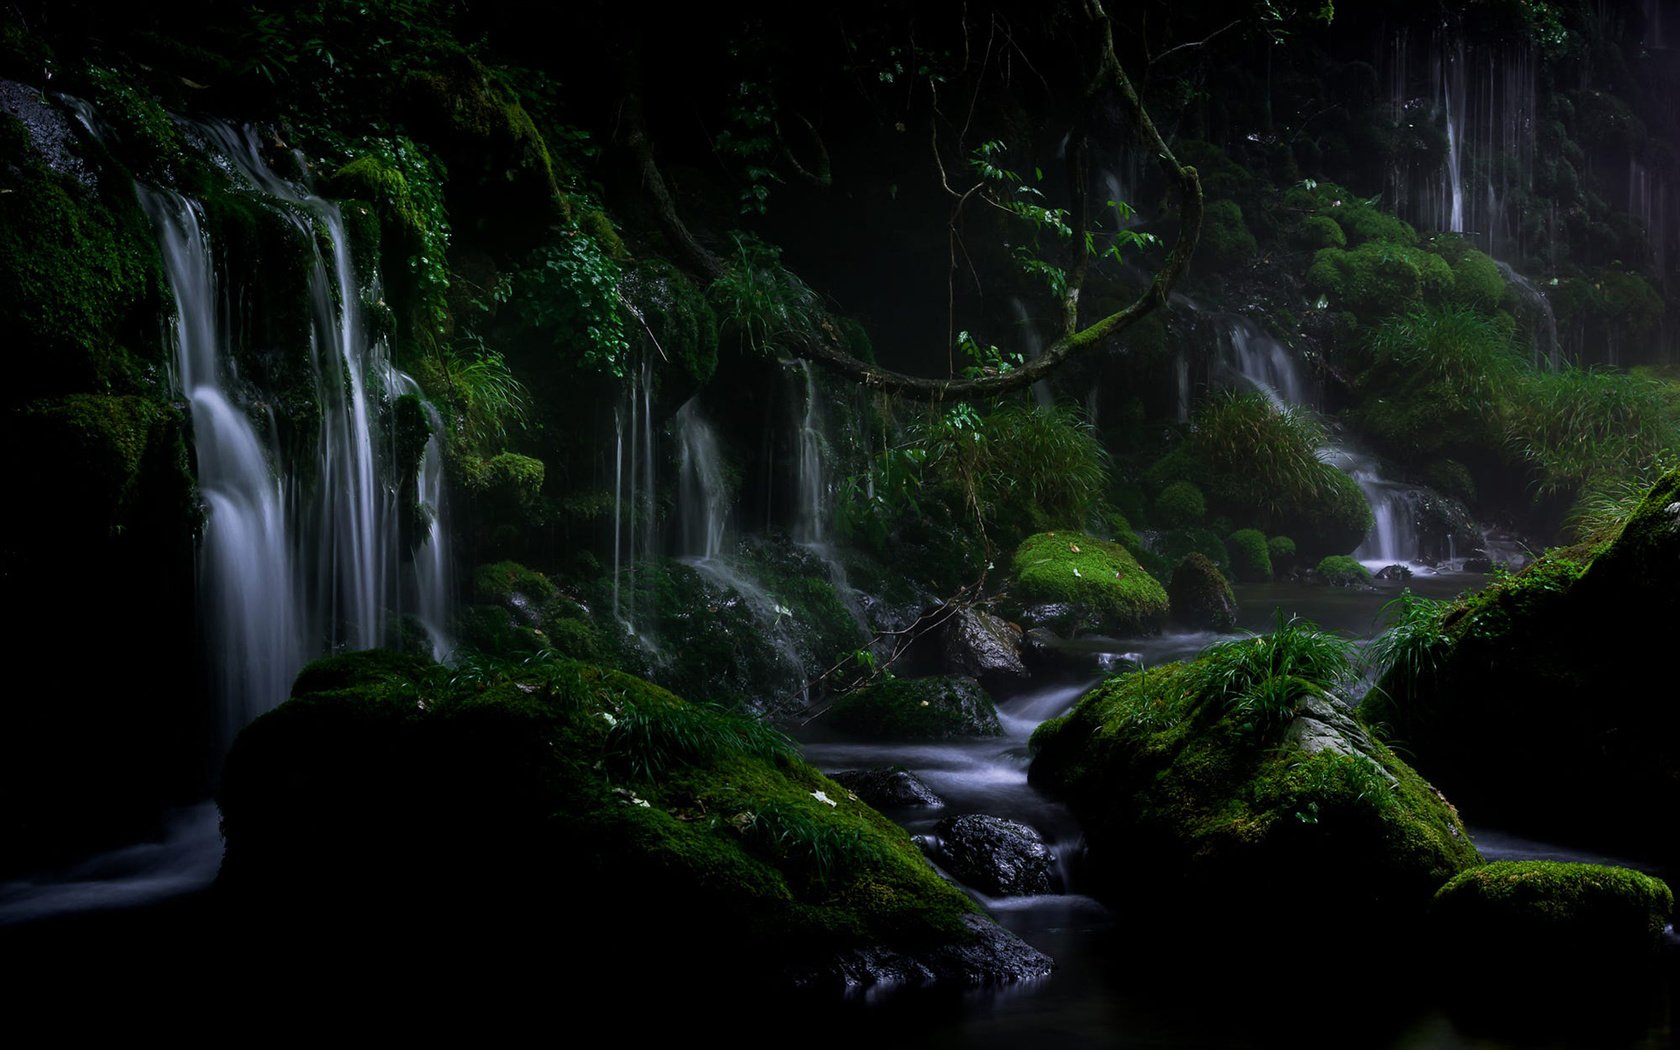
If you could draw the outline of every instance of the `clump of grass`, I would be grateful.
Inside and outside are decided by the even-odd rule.
[[[1369,346],[1374,366],[1392,365],[1453,410],[1493,404],[1521,372],[1523,363],[1511,349],[1509,337],[1493,320],[1465,307],[1449,306],[1434,308],[1419,308],[1384,322],[1370,337]]]
[[[1378,677],[1395,676],[1389,680],[1410,691],[1439,669],[1451,646],[1451,638],[1444,622],[1454,603],[1426,598],[1406,589],[1395,599],[1384,606],[1384,613],[1394,615],[1394,622],[1367,650],[1366,659],[1369,666],[1378,672]]]
[[[1334,471],[1318,458],[1317,449],[1324,441],[1324,430],[1310,414],[1292,409],[1279,410],[1259,394],[1226,392],[1208,399],[1194,419],[1191,445],[1193,457],[1211,467],[1208,484],[1222,505],[1256,509],[1272,515],[1284,514],[1305,502],[1331,498],[1325,471]]]
[[[1581,493],[1603,510],[1607,496],[1612,510],[1627,490],[1661,474],[1653,466],[1662,455],[1671,456],[1680,445],[1680,410],[1675,387],[1655,377],[1607,369],[1573,369],[1533,374],[1511,391],[1505,417],[1505,439],[1512,451],[1535,471],[1537,491],[1542,495]],[[1603,524],[1605,516],[1588,505],[1579,512],[1581,519]]]
[[[1271,634],[1213,645],[1202,652],[1190,670],[1192,703],[1198,711],[1231,711],[1245,717],[1258,726],[1282,725],[1295,715],[1302,701],[1314,697],[1328,697],[1352,678],[1353,642],[1318,628],[1315,624],[1295,616],[1284,618],[1280,611],[1276,628]]]
[[[606,750],[608,764],[631,779],[654,781],[671,768],[711,762],[736,754],[767,760],[797,758],[797,745],[773,726],[753,716],[728,711],[714,704],[670,703],[621,697],[610,705]]]
[[[880,867],[890,859],[879,843],[864,835],[860,829],[826,821],[794,805],[771,800],[756,811],[737,817],[736,826],[747,841],[763,852],[802,871],[815,883],[826,887],[836,874]]]

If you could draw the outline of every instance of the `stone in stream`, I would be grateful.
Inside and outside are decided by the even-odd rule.
[[[989,815],[970,814],[945,818],[935,828],[937,839],[930,843],[939,861],[957,879],[987,894],[995,896],[1026,896],[1056,892],[1056,857],[1035,829],[1023,823]]]
[[[1185,556],[1173,570],[1168,590],[1172,619],[1185,627],[1201,629],[1228,630],[1235,626],[1237,604],[1230,586],[1213,562],[1203,554],[1193,552]]]
[[[880,809],[921,807],[926,808],[942,808],[946,803],[915,773],[899,767],[839,771],[829,774],[830,778],[848,789],[867,805]]]
[[[998,616],[975,608],[963,608],[955,613],[942,628],[942,653],[944,668],[949,673],[973,677],[990,689],[1025,680],[1029,674],[1021,659],[1022,628]]]
[[[1402,564],[1391,564],[1377,571],[1374,575],[1376,579],[1388,581],[1403,581],[1411,578],[1413,574],[1410,568]]]
[[[863,739],[907,741],[941,740],[962,737],[1001,735],[1002,730],[993,702],[976,680],[958,675],[921,678],[887,678],[848,692],[835,700],[823,717],[826,724],[842,732]]]
[[[955,987],[983,985],[1048,976],[1056,966],[1052,958],[988,919],[973,914],[962,919],[975,936],[971,942],[940,945],[914,954],[884,945],[845,950],[828,959],[820,968],[792,968],[790,976],[795,987],[819,988],[837,984],[845,989],[913,987],[936,985]]]

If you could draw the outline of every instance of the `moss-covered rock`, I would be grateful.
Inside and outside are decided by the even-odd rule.
[[[1232,533],[1224,543],[1230,555],[1233,578],[1242,582],[1267,582],[1271,580],[1274,572],[1267,539],[1264,533],[1256,529],[1243,529]]]
[[[1213,199],[1205,207],[1201,234],[1197,243],[1196,259],[1207,268],[1214,271],[1229,269],[1253,258],[1257,252],[1257,245],[1254,235],[1245,224],[1242,209],[1236,201],[1228,199]]]
[[[1324,662],[1275,637],[1223,645],[1192,664],[1171,664],[1112,678],[1083,697],[1070,714],[1042,725],[1033,737],[1032,782],[1065,795],[1085,830],[1094,885],[1115,906],[1134,911],[1144,901],[1154,920],[1206,929],[1295,930],[1302,906],[1342,922],[1379,922],[1391,937],[1405,938],[1444,880],[1481,861],[1454,811],[1433,788],[1367,732],[1333,691],[1349,674],[1345,653],[1334,650]]]
[[[1315,570],[1319,578],[1324,582],[1337,587],[1352,587],[1370,584],[1372,580],[1371,572],[1353,557],[1342,555],[1333,555],[1321,559]]]
[[[825,724],[840,732],[867,739],[913,741],[1000,735],[1002,730],[992,700],[974,679],[961,676],[943,676],[924,678],[888,678],[853,690],[837,698],[822,717]]]
[[[1035,625],[1046,625],[1068,632],[1093,631],[1125,634],[1158,630],[1168,611],[1167,597],[1161,586],[1121,545],[1073,532],[1046,532],[1027,538],[1017,549],[1011,561],[1012,576],[1008,587],[1009,600]]]
[[[1162,526],[1169,529],[1181,529],[1200,525],[1206,516],[1206,504],[1202,491],[1192,482],[1180,480],[1168,484],[1154,500],[1154,519]]]
[[[1476,867],[1455,876],[1436,893],[1431,913],[1432,922],[1451,958],[1475,957],[1478,965],[1517,966],[1524,972],[1564,967],[1572,971],[1618,968],[1650,960],[1673,913],[1673,895],[1664,881],[1630,869],[1589,864],[1540,861],[1503,861]]]
[[[1267,541],[1268,556],[1276,573],[1285,575],[1294,567],[1297,551],[1295,543],[1289,536],[1271,536]]]
[[[220,884],[226,900],[253,922],[290,933],[334,930],[353,915],[358,929],[400,934],[422,909],[426,935],[403,940],[442,963],[464,944],[494,942],[509,923],[565,937],[569,951],[551,964],[558,973],[587,969],[599,986],[615,986],[631,968],[644,979],[705,972],[772,983],[839,981],[836,958],[883,946],[910,953],[985,942],[971,925],[974,906],[925,862],[905,833],[799,759],[794,745],[759,721],[692,704],[640,679],[566,660],[521,670],[491,668],[473,681],[421,660],[389,654],[352,654],[317,663],[300,676],[292,699],[248,728],[234,745],[220,797],[229,849]]]
[[[1424,301],[1439,302],[1453,294],[1454,271],[1441,257],[1422,250],[1384,241],[1370,241],[1350,250],[1319,249],[1307,274],[1309,288],[1326,296],[1334,308],[1349,310],[1366,323],[1382,318]]]
[[[1185,626],[1200,629],[1228,630],[1235,626],[1237,604],[1229,584],[1213,562],[1200,553],[1190,553],[1182,558],[1174,568],[1167,589],[1173,621]]]
[[[1680,858],[1680,840],[1670,822],[1649,819],[1680,806],[1680,708],[1654,687],[1680,611],[1680,471],[1651,488],[1615,539],[1550,551],[1518,574],[1498,578],[1481,593],[1448,603],[1414,601],[1389,647],[1389,666],[1363,704],[1371,720],[1408,749],[1418,766],[1482,819],[1592,840],[1667,858]]]

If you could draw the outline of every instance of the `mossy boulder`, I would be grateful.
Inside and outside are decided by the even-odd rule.
[[[1224,543],[1230,556],[1233,577],[1240,582],[1267,582],[1272,579],[1274,572],[1267,539],[1264,533],[1256,529],[1243,529],[1232,533]]]
[[[1166,486],[1156,498],[1154,505],[1154,518],[1161,526],[1171,529],[1181,529],[1200,525],[1206,516],[1206,504],[1202,491],[1190,481],[1175,481]]]
[[[1491,961],[1502,967],[1515,966],[1526,972],[1564,967],[1575,971],[1617,968],[1650,960],[1673,913],[1673,894],[1664,881],[1630,869],[1589,864],[1542,861],[1501,861],[1473,868],[1454,877],[1437,892],[1431,911],[1432,922],[1450,958],[1475,957],[1478,968]]]
[[[1199,629],[1228,630],[1235,626],[1237,604],[1230,585],[1214,563],[1201,553],[1191,553],[1180,560],[1173,570],[1168,590],[1172,620],[1184,626]]]
[[[1333,555],[1321,559],[1315,570],[1318,577],[1324,582],[1336,587],[1355,587],[1369,585],[1372,581],[1372,576],[1369,570],[1354,558],[1344,555]]]
[[[1204,211],[1201,234],[1196,246],[1196,260],[1209,270],[1216,271],[1229,269],[1253,258],[1257,252],[1257,241],[1244,221],[1242,209],[1236,201],[1228,199],[1209,200]]]
[[[1405,938],[1445,880],[1481,861],[1456,813],[1433,788],[1369,733],[1334,691],[1304,691],[1286,711],[1265,719],[1250,702],[1223,702],[1208,683],[1224,680],[1204,658],[1116,676],[1084,696],[1067,716],[1044,723],[1034,734],[1031,782],[1065,797],[1086,831],[1092,886],[1113,906],[1172,927],[1298,933],[1303,909],[1337,924],[1377,922],[1391,940]],[[1228,645],[1263,646],[1265,639]]]
[[[888,678],[853,690],[837,698],[822,717],[824,724],[846,735],[875,740],[917,741],[1000,735],[1002,731],[993,702],[974,679],[961,676],[940,676],[924,678]]]
[[[1296,545],[1291,537],[1279,535],[1270,537],[1267,541],[1268,556],[1277,574],[1288,573],[1294,566],[1297,553]]]
[[[1516,575],[1500,577],[1480,593],[1455,601],[1419,605],[1394,659],[1363,704],[1370,717],[1407,748],[1420,768],[1484,820],[1602,842],[1646,854],[1680,860],[1680,841],[1671,822],[1650,817],[1680,808],[1680,708],[1651,683],[1661,680],[1680,609],[1680,472],[1673,472],[1651,489],[1615,538],[1549,552]]]
[[[351,919],[411,966],[414,952],[434,966],[502,939],[508,926],[565,940],[567,951],[541,963],[557,977],[614,989],[633,971],[638,982],[708,973],[734,984],[842,984],[847,962],[860,952],[935,953],[980,949],[970,973],[939,965],[953,981],[985,980],[993,960],[968,899],[929,867],[905,833],[798,758],[792,743],[754,719],[694,704],[631,676],[565,660],[534,668],[497,668],[472,680],[410,656],[357,653],[321,661],[301,674],[291,700],[245,729],[229,757],[220,800],[228,846],[220,884],[224,902],[261,930],[324,933]]]
[[[1326,296],[1332,307],[1353,312],[1361,321],[1372,322],[1422,302],[1441,302],[1453,294],[1454,270],[1440,257],[1420,249],[1375,239],[1350,250],[1331,248],[1319,249],[1307,273],[1308,289]]]
[[[1044,625],[1066,632],[1140,633],[1158,630],[1169,609],[1166,593],[1123,546],[1076,532],[1045,532],[1027,538],[1017,549],[1011,561],[1012,574],[1008,587],[1009,600],[1032,625]]]

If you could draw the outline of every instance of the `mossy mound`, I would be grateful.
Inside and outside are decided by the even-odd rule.
[[[1321,559],[1316,568],[1316,573],[1324,582],[1337,587],[1356,587],[1370,584],[1373,580],[1370,571],[1356,559],[1345,555],[1333,555]]]
[[[852,691],[837,698],[822,718],[825,724],[848,735],[877,740],[918,741],[1002,735],[994,704],[975,679],[961,676],[938,676],[926,678],[889,678]]]
[[[1231,534],[1224,543],[1230,556],[1233,577],[1240,582],[1269,582],[1273,576],[1273,567],[1268,542],[1264,533],[1256,529],[1242,529]]]
[[[220,799],[228,845],[220,889],[240,913],[293,935],[354,917],[357,930],[401,930],[423,912],[426,932],[406,940],[441,963],[463,941],[494,940],[513,922],[523,931],[549,930],[568,947],[547,964],[562,974],[570,968],[633,966],[638,981],[704,970],[737,981],[809,981],[827,958],[881,945],[908,952],[976,942],[970,901],[929,867],[905,833],[805,763],[788,740],[754,719],[691,703],[634,677],[563,659],[537,668],[502,667],[466,677],[420,659],[388,653],[356,653],[320,661],[300,675],[292,699],[242,732],[229,758]]]
[[[1680,840],[1670,822],[1650,818],[1680,808],[1680,710],[1660,683],[1680,604],[1680,472],[1674,472],[1649,491],[1615,540],[1550,551],[1529,567],[1463,600],[1435,603],[1414,600],[1391,645],[1390,663],[1363,708],[1415,757],[1417,765],[1481,818],[1680,859]]]
[[[1028,537],[1017,549],[1012,559],[1012,576],[1008,588],[1010,602],[1021,608],[1033,623],[1072,632],[1089,631],[1123,634],[1158,631],[1170,608],[1165,591],[1121,545],[1074,532],[1047,532]]]
[[[1172,620],[1188,627],[1227,630],[1235,626],[1237,604],[1229,584],[1211,560],[1198,553],[1191,553],[1183,558],[1174,568],[1168,587]]]
[[[1112,678],[1083,697],[1069,715],[1044,723],[1033,736],[1032,782],[1064,795],[1086,831],[1094,886],[1115,907],[1153,911],[1155,920],[1212,929],[1235,925],[1258,932],[1296,930],[1305,909],[1342,923],[1373,921],[1403,937],[1407,921],[1420,917],[1443,881],[1481,860],[1454,811],[1432,787],[1372,737],[1289,644],[1257,639],[1218,646],[1195,663],[1166,665]],[[1251,680],[1252,696],[1227,695],[1232,655],[1245,653],[1273,669]],[[1300,691],[1284,710],[1266,706],[1294,682],[1317,679],[1315,688]],[[1331,653],[1343,681],[1349,673],[1344,652]]]
[[[1564,966],[1574,970],[1613,967],[1649,960],[1673,912],[1673,895],[1664,881],[1630,869],[1589,864],[1540,861],[1502,861],[1475,868],[1455,876],[1438,891],[1430,914],[1438,935],[1456,956],[1474,956],[1479,967],[1489,960],[1527,970]]]

